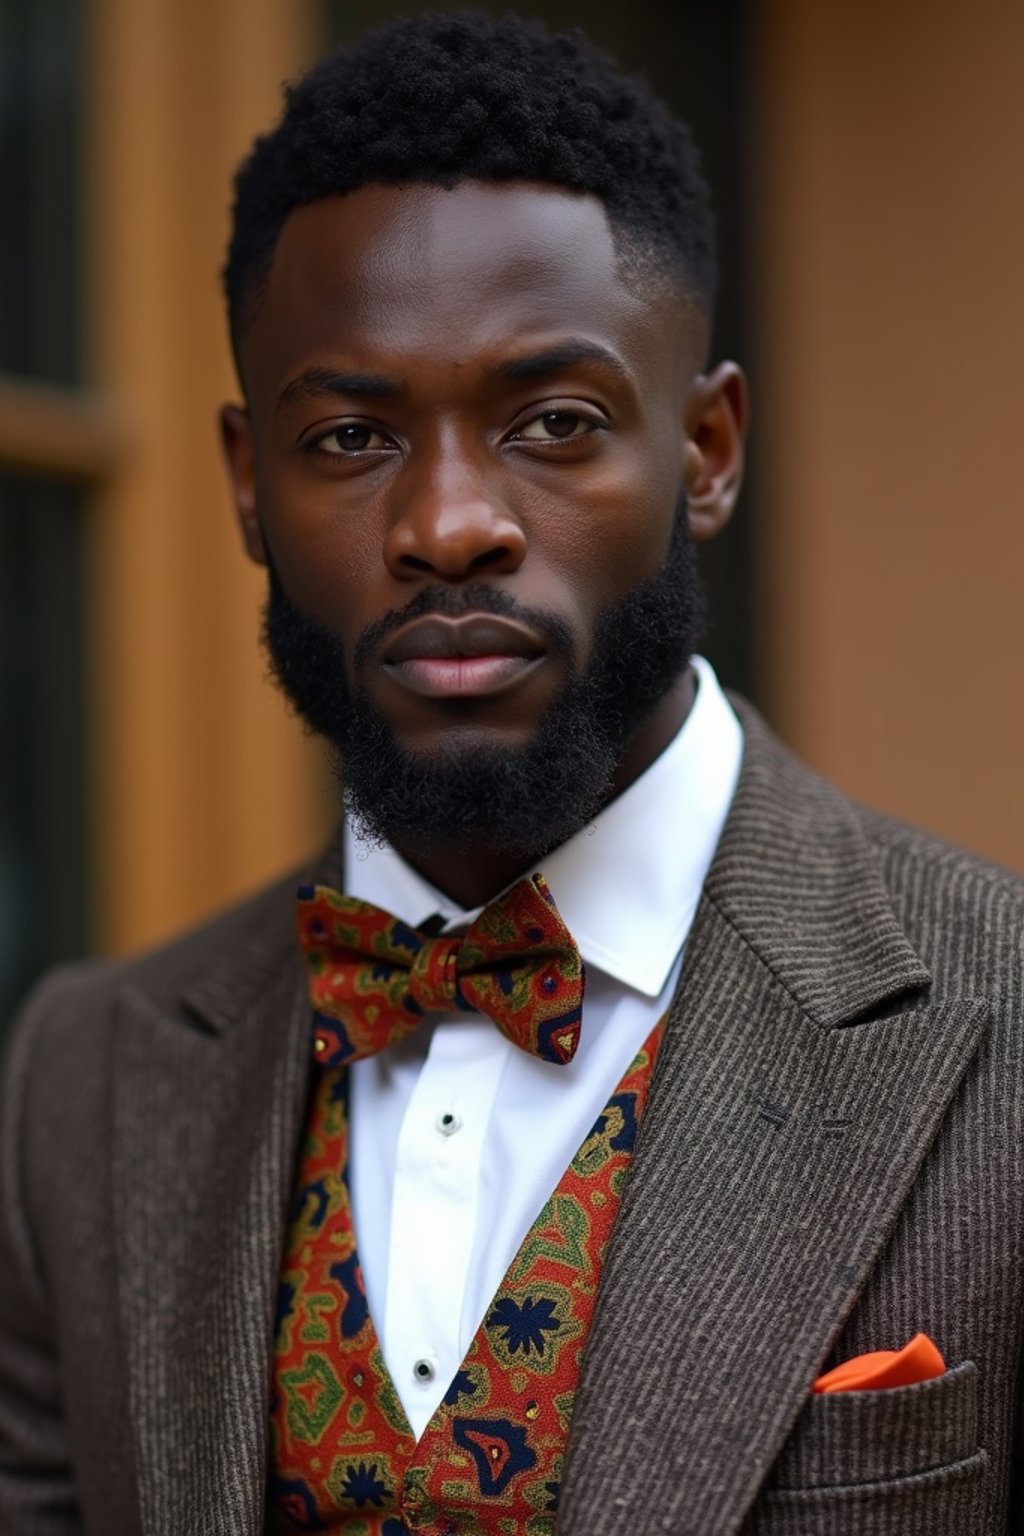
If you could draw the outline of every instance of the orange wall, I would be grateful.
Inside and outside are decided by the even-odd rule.
[[[769,715],[796,748],[853,794],[1024,870],[1024,99],[1024,7],[1009,0],[899,0],[765,0],[755,45],[758,289],[757,408],[761,475],[756,542],[759,666]]]
[[[263,576],[246,563],[234,528],[216,442],[215,408],[238,393],[228,353],[217,275],[227,236],[230,175],[256,132],[274,120],[280,108],[280,82],[308,60],[313,48],[310,7],[295,0],[93,0],[88,9],[91,117],[88,148],[91,357],[93,381],[129,424],[130,449],[97,494],[92,514],[93,609],[91,722],[95,795],[93,826],[98,942],[119,950],[154,941],[291,864],[318,842],[333,811],[312,749],[267,684],[256,641]]]

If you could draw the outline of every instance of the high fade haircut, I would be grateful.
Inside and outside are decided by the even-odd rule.
[[[366,36],[356,47],[326,59],[285,90],[285,108],[278,126],[257,140],[236,174],[232,232],[223,276],[235,352],[268,275],[280,232],[290,213],[300,206],[373,183],[430,183],[451,187],[465,179],[539,181],[594,195],[604,204],[626,277],[671,277],[709,323],[718,279],[710,196],[689,130],[639,78],[628,77],[578,30],[552,36],[539,21],[467,11],[447,15],[423,14],[391,23]]]

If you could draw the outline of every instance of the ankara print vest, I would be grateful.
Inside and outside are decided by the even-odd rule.
[[[615,1220],[665,1020],[647,1040],[522,1243],[440,1407],[417,1443],[388,1372],[367,1306],[359,1265],[347,1183],[347,1073],[343,1067],[318,1073],[286,1246],[279,1302],[271,1408],[271,1502],[295,1529],[358,1536],[552,1536],[581,1355],[591,1326],[604,1252]]]

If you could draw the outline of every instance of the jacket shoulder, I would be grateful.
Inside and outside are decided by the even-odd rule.
[[[1019,1006],[1024,978],[1024,878],[1015,872],[895,818],[856,804],[853,809],[866,841],[872,849],[898,918],[941,989],[990,996],[998,994]]]
[[[868,807],[851,803],[865,839],[874,849],[886,880],[898,888],[914,881],[924,881],[929,891],[941,892],[945,899],[960,903],[994,905],[1024,920],[1024,876],[999,863],[985,858],[932,833]]]
[[[240,901],[153,948],[131,956],[94,958],[57,966],[39,980],[15,1018],[11,1032],[11,1051],[27,1036],[47,1035],[47,1046],[59,1052],[68,1033],[79,1034],[84,1027],[93,1032],[111,1017],[114,1001],[123,988],[130,987],[144,994],[156,1007],[173,1014],[180,1005],[181,996],[197,978],[230,954],[242,952],[258,935],[288,935],[294,925],[295,887],[310,876],[309,865],[300,867]]]
[[[790,984],[812,1015],[826,997],[825,1015],[844,1016],[851,990],[860,985],[873,993],[887,965],[904,977],[904,991],[927,973],[932,1001],[956,997],[986,999],[1009,1017],[1020,1018],[1024,1010],[1024,880],[1016,874],[908,824],[856,803],[794,756],[745,701],[732,698],[746,735],[740,785],[707,883],[734,926],[788,975]]]

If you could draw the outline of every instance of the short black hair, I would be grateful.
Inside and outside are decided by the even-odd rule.
[[[391,23],[365,37],[356,47],[326,59],[285,90],[285,110],[277,127],[258,139],[236,175],[232,231],[224,277],[232,336],[236,345],[248,311],[269,271],[280,232],[289,214],[299,206],[372,183],[433,183],[451,187],[463,179],[541,181],[592,194],[604,204],[614,233],[633,267],[675,276],[709,318],[718,279],[710,197],[689,130],[640,79],[628,77],[577,30],[552,36],[539,21],[467,11],[444,15],[424,14]]]

